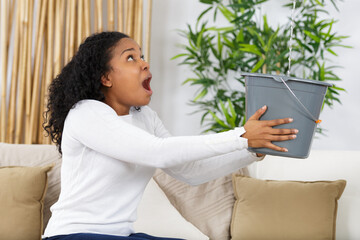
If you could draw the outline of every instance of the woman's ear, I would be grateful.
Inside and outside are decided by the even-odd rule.
[[[112,87],[112,82],[107,75],[103,75],[101,78],[101,82],[103,86],[110,88]]]

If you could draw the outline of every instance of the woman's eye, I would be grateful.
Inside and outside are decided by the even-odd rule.
[[[141,58],[144,62],[145,60],[145,59],[144,55],[141,55],[140,59]]]
[[[132,55],[131,55],[127,57],[128,62],[129,61],[133,61],[134,59]]]

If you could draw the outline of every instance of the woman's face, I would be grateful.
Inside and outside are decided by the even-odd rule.
[[[104,91],[105,98],[104,102],[111,106],[116,111],[118,115],[127,115],[131,106],[142,106],[146,105],[150,102],[152,91],[150,87],[150,83],[152,76],[149,70],[149,64],[144,61],[139,45],[131,38],[124,38],[120,40],[112,51],[112,58],[109,63],[110,67],[110,71],[106,75],[102,77],[101,82],[105,86]]]

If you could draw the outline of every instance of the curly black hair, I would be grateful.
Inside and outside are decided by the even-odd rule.
[[[109,62],[112,57],[112,50],[121,39],[130,37],[125,34],[118,32],[101,32],[90,36],[80,45],[78,50],[69,63],[63,68],[61,72],[52,82],[49,87],[49,94],[47,106],[45,113],[45,120],[43,126],[45,130],[52,140],[57,146],[60,153],[62,153],[61,148],[62,133],[66,116],[72,107],[79,101],[85,99],[93,99],[103,101],[105,97],[101,90],[102,86],[101,81],[101,77],[108,73],[110,70]]]

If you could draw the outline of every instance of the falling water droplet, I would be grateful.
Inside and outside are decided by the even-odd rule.
[[[289,58],[288,56],[289,64],[287,74],[289,76],[290,76],[291,70],[291,64],[292,54],[293,34],[293,30],[295,25],[294,21],[295,15],[294,17],[295,13],[296,0],[293,0],[293,6],[291,14],[290,32],[290,37],[288,45],[289,45]]]

